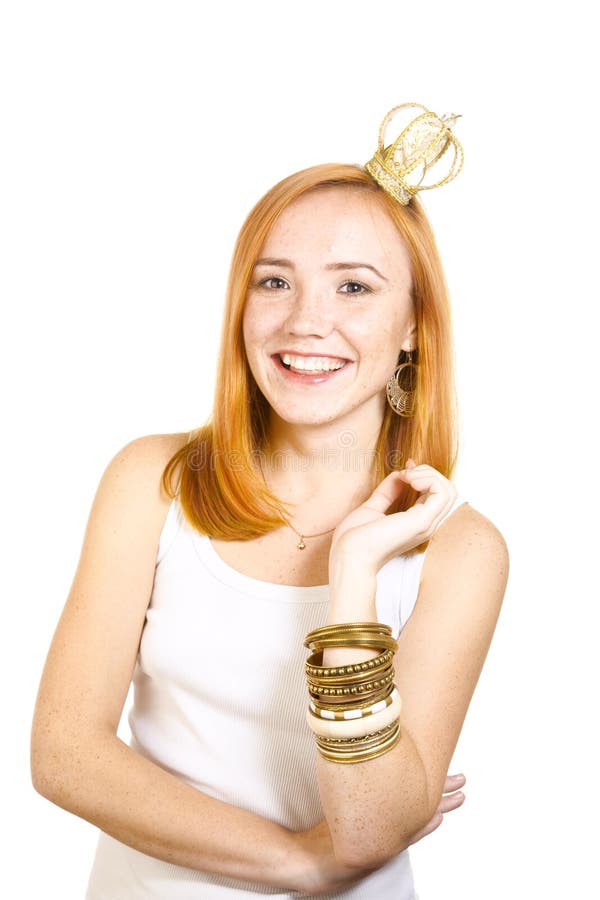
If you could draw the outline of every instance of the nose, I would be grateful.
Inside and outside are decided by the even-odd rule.
[[[291,302],[288,315],[284,324],[286,331],[291,335],[300,335],[324,337],[330,334],[333,329],[333,315],[325,297],[317,290],[306,288],[295,292]]]

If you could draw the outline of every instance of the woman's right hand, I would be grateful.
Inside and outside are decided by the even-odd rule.
[[[296,889],[301,891],[300,897],[303,893],[316,896],[340,890],[369,875],[374,869],[350,867],[342,865],[335,858],[328,823],[324,820],[310,830],[298,833],[296,837],[309,862]],[[459,789],[463,787],[466,781],[465,775],[446,776],[443,794],[435,814],[427,825],[411,837],[406,846],[416,843],[437,829],[441,824],[445,814],[460,807],[466,798]]]
[[[304,895],[317,896],[341,890],[350,886],[355,882],[365,877],[375,870],[346,866],[338,862],[334,855],[330,831],[325,819],[308,831],[296,833],[296,837],[303,857],[307,862],[303,869],[298,885],[294,886],[296,890],[300,891],[300,898]]]

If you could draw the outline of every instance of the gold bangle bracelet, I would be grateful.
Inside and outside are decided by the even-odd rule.
[[[330,710],[334,712],[338,712],[343,709],[362,709],[387,698],[395,688],[395,684],[391,683],[383,688],[373,693],[366,695],[352,695],[351,697],[345,696],[338,698],[333,697],[323,701],[323,698],[309,700],[320,710]]]
[[[396,718],[391,720],[388,724],[384,725],[362,735],[351,737],[331,737],[315,734],[315,740],[319,743],[326,747],[333,750],[338,748],[342,751],[349,750],[354,747],[379,740],[386,739],[395,728],[400,719]],[[371,727],[376,728],[373,724]]]
[[[393,732],[389,738],[378,746],[369,750],[363,752],[357,751],[353,753],[341,753],[337,751],[333,751],[318,747],[318,751],[322,757],[330,761],[338,763],[356,763],[373,759],[384,754],[392,749],[399,743],[401,736],[400,726],[398,722],[397,730]]]
[[[353,674],[352,675],[328,677],[322,676],[307,675],[307,684],[309,683],[323,687],[339,687],[343,688],[350,685],[354,685],[365,684],[378,679],[392,671],[393,667],[393,662],[389,661],[386,664],[375,669]]]
[[[357,663],[344,665],[335,667],[323,667],[322,660],[323,651],[318,651],[314,653],[306,660],[305,669],[308,674],[316,676],[342,676],[346,675],[374,669],[379,667],[385,663],[392,660],[394,655],[392,650],[386,650],[381,654],[374,658]],[[320,657],[320,666],[314,657]]]
[[[364,680],[385,670],[392,664],[394,655],[391,650],[387,650],[375,658],[360,663],[332,668],[312,666],[307,663],[305,669],[307,677],[314,681],[331,684],[336,683],[341,684]]]
[[[370,632],[378,634],[392,635],[392,631],[391,626],[382,623],[374,622],[355,622],[353,623],[343,623],[321,627],[310,632],[306,636],[304,646],[308,646],[314,639],[344,633],[349,634],[358,631]]]
[[[392,682],[395,676],[395,672],[392,667],[390,671],[384,674],[379,678],[367,682],[355,683],[341,687],[336,687],[324,686],[310,680],[307,681],[308,690],[310,695],[317,699],[321,697],[342,697],[346,696],[350,698],[357,695],[364,694],[377,691]]]
[[[392,637],[388,635],[375,635],[365,632],[356,632],[350,638],[334,636],[334,635],[317,639],[311,640],[309,646],[314,651],[335,647],[352,648],[358,648],[365,647],[382,651],[389,649],[396,652],[398,646],[396,640]]]

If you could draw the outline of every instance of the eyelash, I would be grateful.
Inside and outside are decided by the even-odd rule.
[[[363,283],[355,279],[349,279],[341,284],[340,288],[350,285],[357,285],[363,290],[359,291],[347,291],[343,293],[359,295],[365,293],[371,293],[371,289]],[[268,276],[260,281],[258,284],[259,287],[264,287],[268,290],[278,290],[278,288],[267,288],[267,282],[275,280],[284,282],[287,284],[286,280],[278,276]]]
[[[363,290],[359,292],[346,292],[352,294],[371,293],[371,289],[367,286],[361,282],[354,279],[345,282],[339,287],[343,287],[349,284],[359,285]]]

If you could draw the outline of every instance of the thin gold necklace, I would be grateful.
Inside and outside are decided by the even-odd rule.
[[[305,542],[305,538],[310,539],[326,535],[334,531],[337,526],[334,527],[326,531],[309,535],[303,534],[299,532],[288,521],[288,524],[291,529],[297,536],[299,540],[296,546],[298,550],[304,550],[306,546]],[[268,490],[268,485],[262,465],[262,462],[259,457],[259,465],[262,478]]]
[[[305,543],[305,538],[311,539],[328,534],[334,531],[336,526],[335,527],[323,532],[309,535],[305,535],[300,533],[289,523],[289,527],[290,527],[298,537],[299,541],[296,546],[298,550],[304,550],[306,546]]]

